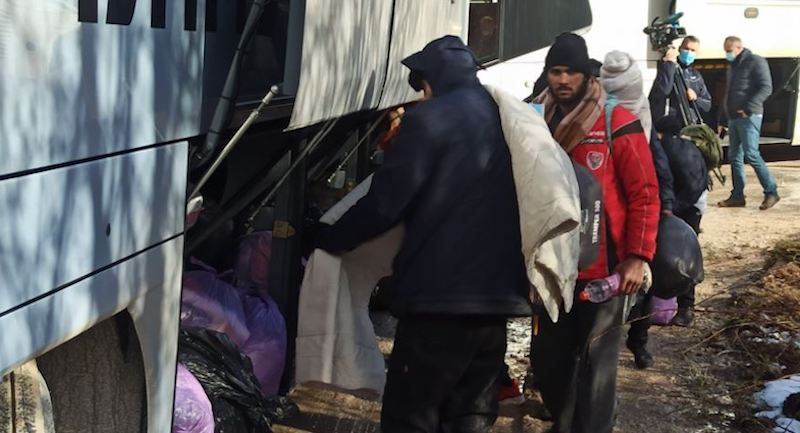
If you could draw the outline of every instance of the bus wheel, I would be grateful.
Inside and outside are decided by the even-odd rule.
[[[51,393],[56,433],[133,433],[146,432],[146,396],[144,367],[141,349],[130,315],[125,311],[102,322],[73,339],[37,358],[39,368],[46,381]]]

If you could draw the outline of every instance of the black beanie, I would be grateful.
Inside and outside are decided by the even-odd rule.
[[[588,77],[590,76],[592,67],[585,40],[580,36],[569,32],[558,35],[546,56],[545,71],[555,66],[567,66],[573,71],[582,73]]]

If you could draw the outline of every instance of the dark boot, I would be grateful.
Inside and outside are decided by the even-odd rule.
[[[759,208],[761,210],[765,210],[769,209],[775,205],[780,199],[780,197],[776,194],[768,194],[770,195],[766,195],[762,203]]]
[[[649,353],[644,345],[640,345],[634,344],[627,340],[626,346],[633,354],[636,367],[642,370],[652,367],[654,363],[654,357]]]
[[[692,307],[679,307],[677,312],[671,323],[676,326],[686,327],[690,326],[693,321],[694,317],[694,312]]]
[[[746,206],[746,202],[744,198],[739,199],[729,198],[728,199],[718,202],[718,206],[721,207],[744,207]]]

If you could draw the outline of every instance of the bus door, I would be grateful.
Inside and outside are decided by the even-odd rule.
[[[798,107],[798,77],[800,70],[800,58],[769,58],[768,63],[771,71],[773,92],[764,105],[764,118],[761,131],[761,144],[798,144],[799,137],[795,132]],[[701,73],[712,96],[712,107],[710,112],[705,115],[704,120],[711,126],[716,129],[720,114],[721,105],[724,101],[727,85],[727,78],[726,73],[729,65],[727,61],[716,59],[700,59],[695,62],[696,69]]]

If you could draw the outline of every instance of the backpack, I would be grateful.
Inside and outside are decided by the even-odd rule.
[[[595,262],[599,254],[600,244],[600,223],[603,216],[603,194],[602,187],[589,169],[572,161],[579,188],[581,213],[580,230],[580,241],[579,270],[584,270]],[[613,154],[613,148],[611,126],[612,113],[618,102],[618,98],[608,94],[604,108],[606,131],[610,153]]]
[[[579,238],[580,250],[578,264],[578,271],[583,270],[589,267],[596,261],[599,254],[600,226],[603,211],[602,198],[602,189],[599,183],[589,169],[577,163],[570,158],[574,169],[579,188],[579,195],[581,212],[579,230]]]
[[[681,137],[691,140],[697,147],[705,160],[708,170],[713,172],[716,177],[724,186],[726,179],[721,170],[723,155],[721,140],[707,124],[700,124],[698,125],[690,125],[683,128],[680,132]]]

